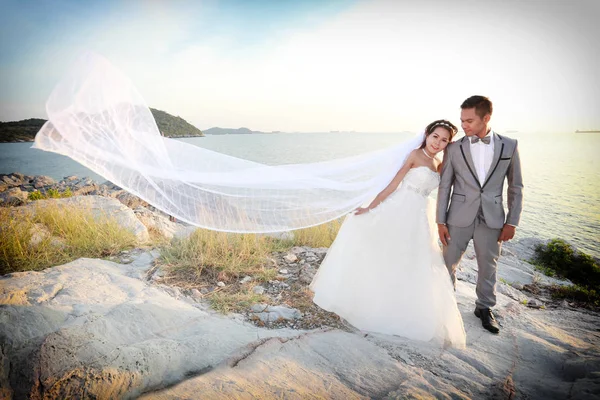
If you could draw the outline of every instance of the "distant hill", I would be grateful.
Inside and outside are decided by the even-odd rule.
[[[203,132],[180,117],[176,117],[166,112],[151,108],[150,109],[154,117],[160,132],[167,137],[200,137],[204,136]]]
[[[0,142],[23,142],[32,141],[36,134],[46,121],[45,119],[31,118],[31,119],[9,122],[0,122]]]
[[[244,127],[236,129],[230,128],[226,128],[212,127],[214,128],[207,129],[202,132],[207,135],[216,135],[239,134],[263,134],[266,132],[257,131],[253,131],[249,129]],[[277,132],[270,132],[273,133],[279,133]]]
[[[31,142],[46,121],[45,119],[32,118],[26,120],[7,122],[0,122],[0,142]],[[159,131],[166,137],[200,137],[205,135],[200,130],[180,117],[176,117],[166,112],[159,110],[150,108],[158,127]]]

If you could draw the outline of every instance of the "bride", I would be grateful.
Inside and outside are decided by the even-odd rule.
[[[446,148],[458,130],[453,124],[445,120],[437,120],[428,125],[425,131],[425,138],[420,148],[412,151],[389,185],[377,195],[368,207],[357,209],[354,214],[347,217],[311,285],[314,295],[313,301],[323,309],[334,312],[361,330],[397,335],[412,339],[425,341],[436,340],[457,347],[465,347],[465,333],[461,317],[456,304],[453,288],[438,245],[434,221],[434,203],[428,196],[439,184],[439,171],[441,162],[434,156]]]

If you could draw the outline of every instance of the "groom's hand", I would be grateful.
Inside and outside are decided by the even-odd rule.
[[[444,246],[448,246],[448,241],[452,239],[451,238],[447,227],[445,224],[438,224],[438,232],[440,240]]]
[[[516,231],[516,227],[511,225],[505,224],[502,229],[502,230],[498,239],[498,242],[503,242],[511,240],[514,236]]]

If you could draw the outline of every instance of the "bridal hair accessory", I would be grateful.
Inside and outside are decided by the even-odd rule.
[[[93,53],[86,53],[56,86],[46,104],[48,120],[37,134],[33,147],[67,156],[176,219],[199,227],[226,232],[253,233],[281,232],[318,225],[337,219],[372,199],[387,186],[413,150],[419,148],[425,137],[423,133],[384,149],[346,158],[313,163],[272,166],[230,156],[161,135],[146,103],[128,78],[102,57]]]
[[[438,120],[433,122],[429,125],[427,129],[427,133],[428,133],[432,132],[435,128],[440,127],[444,127],[448,129],[452,132],[452,136],[454,136],[458,131],[457,127],[453,124],[448,121],[444,120]]]

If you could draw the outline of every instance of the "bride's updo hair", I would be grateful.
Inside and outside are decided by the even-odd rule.
[[[447,130],[450,134],[450,142],[458,131],[458,128],[448,120],[441,119],[431,122],[425,129],[425,138],[421,144],[420,148],[424,148],[426,144],[426,139],[436,128],[441,127]]]

